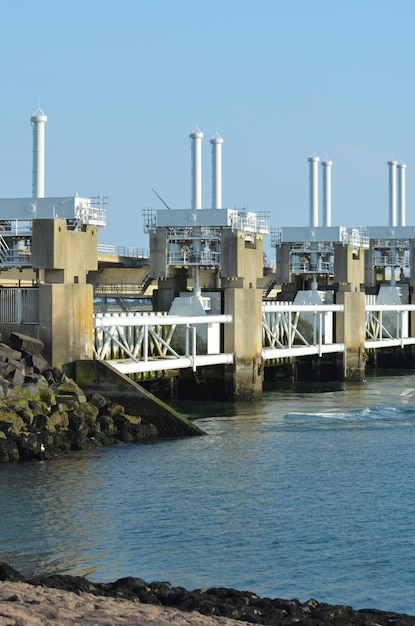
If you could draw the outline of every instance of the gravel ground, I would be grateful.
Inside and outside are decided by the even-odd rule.
[[[202,615],[196,612],[185,612],[170,608],[138,603],[122,599],[108,598],[83,592],[75,593],[17,582],[2,581],[0,585],[0,626],[152,626],[245,626],[249,623],[221,617],[214,618]]]

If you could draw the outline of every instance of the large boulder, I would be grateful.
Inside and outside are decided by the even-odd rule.
[[[44,348],[43,342],[39,339],[20,333],[16,332],[12,332],[9,336],[9,342],[11,347],[23,353],[23,351],[32,355],[40,355]]]

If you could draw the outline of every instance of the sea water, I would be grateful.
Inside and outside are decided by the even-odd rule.
[[[112,581],[125,576],[137,576],[149,581],[167,580],[190,589],[211,586],[236,587],[272,597],[307,599],[415,614],[415,377],[410,373],[370,378],[362,383],[279,386],[266,389],[262,401],[248,404],[184,403],[179,408],[196,420],[207,436],[156,441],[148,444],[124,444],[80,452],[49,462],[0,465],[0,558],[26,574],[36,572],[82,574],[95,581]]]

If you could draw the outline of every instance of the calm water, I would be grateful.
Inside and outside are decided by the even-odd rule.
[[[373,607],[415,614],[415,378],[412,374],[369,379],[364,383],[323,387],[305,386],[283,390],[267,390],[261,403],[236,405],[205,404],[182,406],[209,433],[206,437],[162,441],[145,445],[122,445],[76,454],[62,460],[32,464],[7,464],[0,467],[0,559],[27,573],[38,571],[83,574],[93,580],[108,581],[130,575],[150,580],[165,580],[190,588],[221,585],[253,590],[262,595],[349,604],[356,608]]]

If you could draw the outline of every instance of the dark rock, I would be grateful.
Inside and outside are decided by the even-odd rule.
[[[43,413],[39,413],[34,416],[33,426],[35,431],[42,431],[46,429],[48,422],[48,416]]]
[[[42,458],[41,449],[41,441],[39,437],[32,433],[26,434],[16,435],[14,436],[14,440],[17,446],[20,460],[24,461],[29,460]]]
[[[124,413],[124,407],[118,404],[109,401],[105,407],[105,414],[111,417],[113,417],[118,414],[120,413]]]
[[[30,426],[33,422],[34,418],[34,414],[31,408],[29,407],[22,407],[16,411],[17,415],[18,415],[22,418],[26,425]]]
[[[35,355],[41,354],[44,348],[43,342],[39,339],[20,333],[16,332],[12,332],[9,336],[9,341],[12,347],[20,351],[24,351],[30,354]]]
[[[109,402],[105,397],[100,394],[96,393],[93,393],[90,398],[90,402],[93,404],[99,409],[100,413],[102,413],[102,411],[109,403]]]
[[[116,597],[156,605],[170,606],[185,611],[193,610],[206,615],[226,617],[251,623],[274,626],[415,626],[415,617],[407,615],[373,609],[355,610],[348,606],[321,603],[313,598],[302,604],[297,600],[262,598],[252,592],[226,588],[197,589],[193,591],[188,591],[182,587],[173,587],[167,582],[157,582],[147,583],[142,578],[126,577],[111,583],[93,583],[84,577],[65,575],[38,575],[26,578],[7,564],[0,563],[0,580],[23,581],[27,583],[78,593],[88,592],[98,596]]]
[[[123,442],[129,443],[159,436],[157,430],[150,419],[142,423],[142,417],[126,415],[124,407],[95,392],[89,399],[79,386],[62,371],[49,365],[40,353],[43,343],[20,333],[12,333],[12,347],[0,342],[0,462],[51,459],[61,453]]]
[[[24,576],[22,574],[6,563],[0,561],[0,580],[4,581],[17,582],[21,582],[24,580]]]
[[[94,424],[99,413],[99,409],[93,404],[89,402],[85,402],[84,404],[79,404],[73,409],[72,414],[76,416],[85,420],[90,426]]]
[[[49,403],[40,400],[34,399],[29,399],[28,406],[33,412],[34,415],[47,415],[51,413],[51,408]]]
[[[96,593],[97,591],[97,586],[86,579],[86,578],[78,576],[62,575],[50,575],[52,576],[37,575],[25,581],[30,584],[54,588],[79,593],[79,592]]]
[[[0,439],[0,459],[4,462],[14,462],[19,461],[20,457],[19,456],[19,451],[16,442],[10,438],[5,439]]]
[[[101,432],[102,432],[109,437],[113,437],[116,433],[117,429],[112,418],[107,415],[100,415],[97,420],[98,425],[99,424]]]

